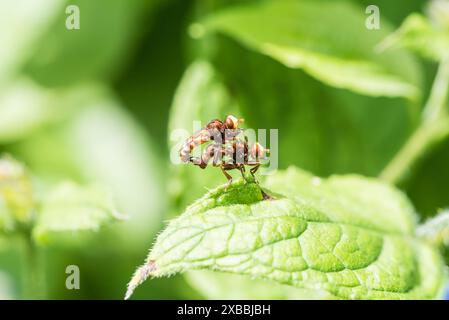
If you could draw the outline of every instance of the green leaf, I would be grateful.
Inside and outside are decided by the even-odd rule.
[[[109,0],[106,8],[103,3],[87,0],[63,0],[58,13],[49,22],[49,27],[32,49],[33,54],[26,62],[24,69],[27,74],[39,82],[49,86],[55,86],[76,84],[86,80],[99,79],[109,80],[116,75],[130,51],[136,38],[145,28],[141,25],[143,16],[156,6],[160,1],[149,1],[138,0],[130,2],[125,0]],[[66,19],[70,16],[64,12],[68,5],[75,5],[79,7],[80,13],[80,29],[70,31],[66,27]],[[98,12],[105,12],[101,19],[98,18]]]
[[[207,31],[218,31],[231,37],[259,53],[267,55],[291,68],[300,68],[317,79],[331,86],[348,89],[358,93],[374,96],[403,97],[415,100],[419,95],[419,88],[411,81],[409,70],[404,70],[403,66],[411,60],[404,52],[377,54],[374,49],[377,43],[392,29],[384,22],[381,30],[368,30],[365,26],[366,17],[363,10],[347,2],[325,1],[272,1],[231,8],[212,15],[195,25],[193,29]]]
[[[34,46],[38,40],[49,26],[49,21],[54,18],[58,11],[63,12],[61,1],[44,0],[40,1],[16,0],[18,1],[2,1],[0,4],[0,12],[4,13],[0,22],[0,38],[2,43],[0,53],[0,86],[12,75],[18,71],[25,61],[32,56]]]
[[[436,61],[440,61],[449,53],[449,30],[439,29],[436,25],[432,25],[425,17],[420,14],[415,13],[407,17],[406,19],[398,30],[389,36],[379,45],[379,49],[384,50],[393,47],[403,47],[415,51],[424,57]]]
[[[292,300],[305,299],[310,300],[334,299],[337,298],[324,291],[303,289],[271,282],[265,280],[253,279],[246,276],[235,274],[209,271],[205,270],[192,270],[185,273],[185,276],[189,284],[200,292],[206,299],[221,300],[245,300],[249,299],[278,300]]]
[[[100,187],[96,186],[83,187],[69,182],[60,184],[56,187],[44,198],[40,212],[33,230],[33,235],[36,240],[42,244],[48,243],[55,239],[55,236],[82,231],[98,231],[102,225],[112,221],[124,219],[124,217],[116,211],[110,195]]]
[[[354,175],[344,176],[333,176],[326,180],[316,177],[292,167],[268,178],[264,185],[276,199],[262,201],[261,189],[255,184],[234,183],[226,192],[224,186],[211,191],[192,205],[178,218],[173,220],[159,236],[144,266],[139,269],[129,284],[128,297],[136,286],[149,276],[156,277],[165,276],[191,269],[207,269],[241,274],[307,289],[324,290],[339,298],[360,299],[413,299],[438,297],[445,278],[441,256],[436,248],[415,237],[415,216],[413,208],[402,193],[376,180]]]

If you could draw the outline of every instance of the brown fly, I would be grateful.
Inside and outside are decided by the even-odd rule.
[[[180,157],[183,162],[196,165],[203,169],[207,167],[210,162],[215,167],[220,167],[223,173],[228,180],[228,187],[232,182],[232,177],[227,171],[236,169],[240,171],[245,181],[245,166],[251,166],[250,173],[253,178],[257,182],[254,175],[261,165],[261,160],[266,159],[265,156],[269,153],[269,149],[264,148],[260,143],[256,142],[250,147],[246,136],[241,137],[243,131],[239,126],[243,121],[243,119],[238,119],[231,115],[226,117],[225,121],[215,120],[210,121],[205,127],[186,140],[180,151]],[[210,143],[200,155],[196,157],[192,156],[192,151],[197,147],[208,142]]]

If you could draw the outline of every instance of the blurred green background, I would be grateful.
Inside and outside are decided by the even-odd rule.
[[[358,173],[376,177],[402,145],[418,123],[417,114],[423,102],[419,100],[411,101],[401,98],[366,96],[352,91],[328,86],[300,69],[291,69],[226,35],[215,34],[195,40],[193,23],[224,8],[259,1],[227,0],[1,0],[0,8],[0,153],[7,153],[26,165],[38,184],[51,184],[68,179],[81,183],[101,182],[112,190],[120,210],[130,216],[130,220],[110,224],[88,238],[75,235],[69,243],[54,243],[39,249],[39,264],[45,274],[47,290],[46,299],[122,299],[127,283],[136,267],[143,262],[148,250],[167,219],[182,212],[185,206],[204,193],[205,188],[224,183],[224,178],[214,169],[203,171],[193,167],[174,167],[170,161],[170,131],[181,126],[191,131],[191,119],[206,121],[232,113],[245,118],[251,128],[279,128],[279,167],[284,168],[292,164],[322,176],[334,173]],[[147,282],[135,292],[135,299],[238,297],[286,298],[292,296],[280,287],[275,290],[253,282],[233,295],[232,288],[211,288],[216,284],[209,273],[182,275]],[[449,169],[449,140],[426,157],[400,187],[405,190],[423,218],[434,215],[438,209],[449,205]],[[3,238],[0,234],[0,298],[22,298],[24,286],[22,244],[19,240]],[[400,1],[334,0],[335,3],[350,3],[364,20],[366,5],[377,4],[381,11],[383,33],[375,36],[380,39],[398,26],[412,12],[422,12],[427,2],[415,0]],[[425,98],[432,82],[436,66],[405,52],[399,62],[407,79],[421,87]],[[74,264],[81,268],[81,290],[65,289],[65,266]],[[65,9],[70,3],[80,7],[81,26],[80,30],[67,30]],[[311,20],[326,31],[326,5],[322,15]],[[261,29],[270,20],[260,21]]]

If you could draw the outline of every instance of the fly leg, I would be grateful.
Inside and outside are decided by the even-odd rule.
[[[245,175],[246,170],[245,169],[244,165],[242,165],[238,168],[241,174],[243,179],[246,182],[244,183],[248,183],[248,181]]]
[[[207,166],[207,165],[208,164],[203,162],[201,157],[198,157],[190,156],[188,161],[191,163],[200,167],[203,169]]]
[[[223,173],[228,180],[228,182],[225,188],[225,190],[227,190],[231,184],[233,180],[232,176],[228,173],[223,165],[220,166],[220,167]]]
[[[255,174],[259,168],[260,167],[260,163],[254,162],[250,162],[247,164],[251,165],[255,166],[254,167],[250,169],[250,173],[254,180],[257,184],[259,183],[255,176]]]

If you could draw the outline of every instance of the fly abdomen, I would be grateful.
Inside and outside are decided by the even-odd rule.
[[[189,162],[193,149],[200,145],[210,141],[211,137],[211,136],[208,130],[203,129],[198,132],[194,135],[188,138],[180,150],[180,155],[181,161],[186,162],[184,163]]]

